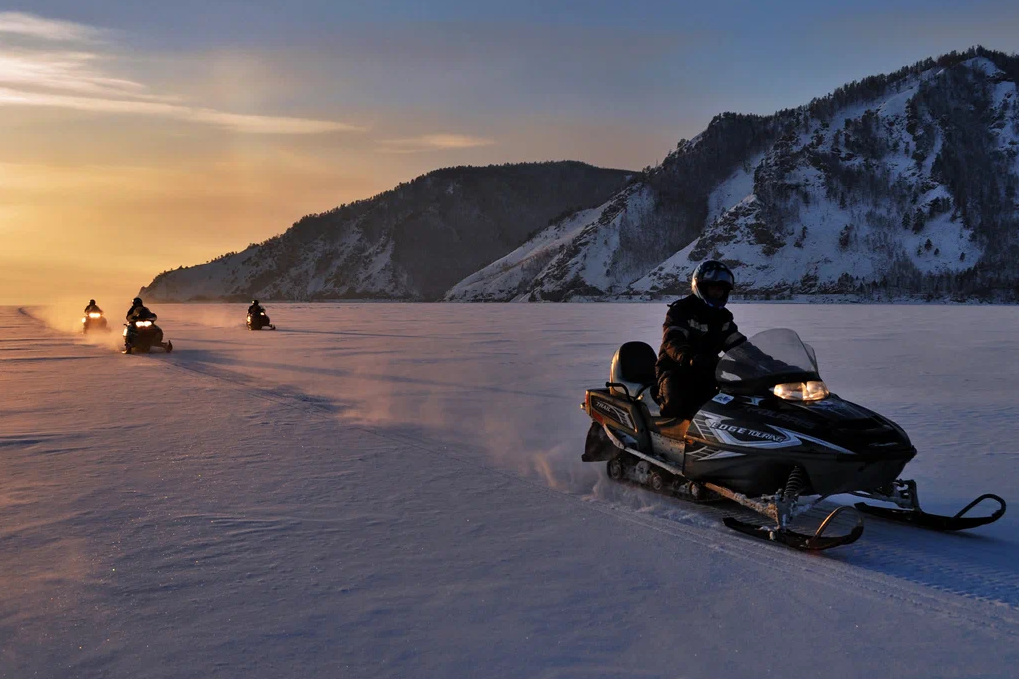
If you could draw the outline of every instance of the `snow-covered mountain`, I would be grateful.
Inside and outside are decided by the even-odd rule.
[[[373,198],[303,218],[283,234],[234,254],[230,253],[205,264],[161,273],[140,294],[158,301],[178,301],[249,298],[300,300],[339,298],[438,299],[452,284],[516,247],[564,214],[602,203],[623,187],[634,173],[603,169],[576,162],[555,162],[481,167],[458,167],[435,171]]]
[[[734,266],[741,293],[764,297],[827,293],[899,296],[1015,298],[1019,292],[1019,216],[1016,201],[1019,184],[1019,58],[978,47],[852,83],[806,105],[765,117],[727,113],[716,117],[700,136],[680,143],[659,167],[650,168],[600,207],[578,212],[553,225],[497,261],[461,281],[447,293],[446,300],[471,301],[648,298],[686,293],[691,270],[702,260],[716,257]]]

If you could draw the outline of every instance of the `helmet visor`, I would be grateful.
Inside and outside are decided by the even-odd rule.
[[[724,306],[727,302],[732,285],[726,282],[722,282],[705,280],[699,284],[698,288],[702,296],[705,301],[716,306]]]
[[[700,283],[705,284],[711,282],[725,284],[730,291],[734,286],[735,281],[732,272],[726,268],[719,267],[717,268],[710,268],[700,275]]]

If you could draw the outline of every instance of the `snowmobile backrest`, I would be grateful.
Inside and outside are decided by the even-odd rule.
[[[654,350],[647,344],[643,342],[627,342],[622,345],[613,356],[610,371],[610,382],[624,384],[633,396],[655,383],[656,379],[655,370],[657,356]],[[611,394],[623,395],[623,390],[616,387],[610,387]]]

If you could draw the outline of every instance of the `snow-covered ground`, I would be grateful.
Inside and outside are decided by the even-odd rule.
[[[860,542],[822,555],[808,555],[741,537],[718,524],[717,513],[607,482],[599,466],[579,462],[588,421],[578,407],[585,387],[602,385],[617,344],[635,338],[657,345],[663,304],[485,305],[324,304],[269,306],[277,333],[243,330],[244,305],[159,306],[160,324],[177,349],[171,355],[121,356],[116,331],[105,342],[73,336],[76,311],[0,308],[0,583],[0,677],[20,677],[887,677],[1016,677],[1019,653],[1019,509],[970,535],[934,534],[870,520]],[[1019,464],[1013,426],[1019,418],[1018,316],[1012,307],[734,305],[737,320],[747,334],[771,327],[794,327],[816,349],[832,389],[891,417],[906,428],[921,453],[909,467],[928,510],[950,512],[984,491],[1015,501]]]

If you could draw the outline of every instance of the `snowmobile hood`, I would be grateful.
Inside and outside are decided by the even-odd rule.
[[[910,459],[915,455],[915,450],[904,430],[889,419],[854,403],[842,399],[836,395],[813,402],[791,402],[772,396],[763,397],[731,395],[722,393],[704,407],[699,415],[706,416],[757,432],[774,432],[789,436],[798,436],[806,448],[836,454],[840,451],[858,457],[862,460],[899,458]]]

